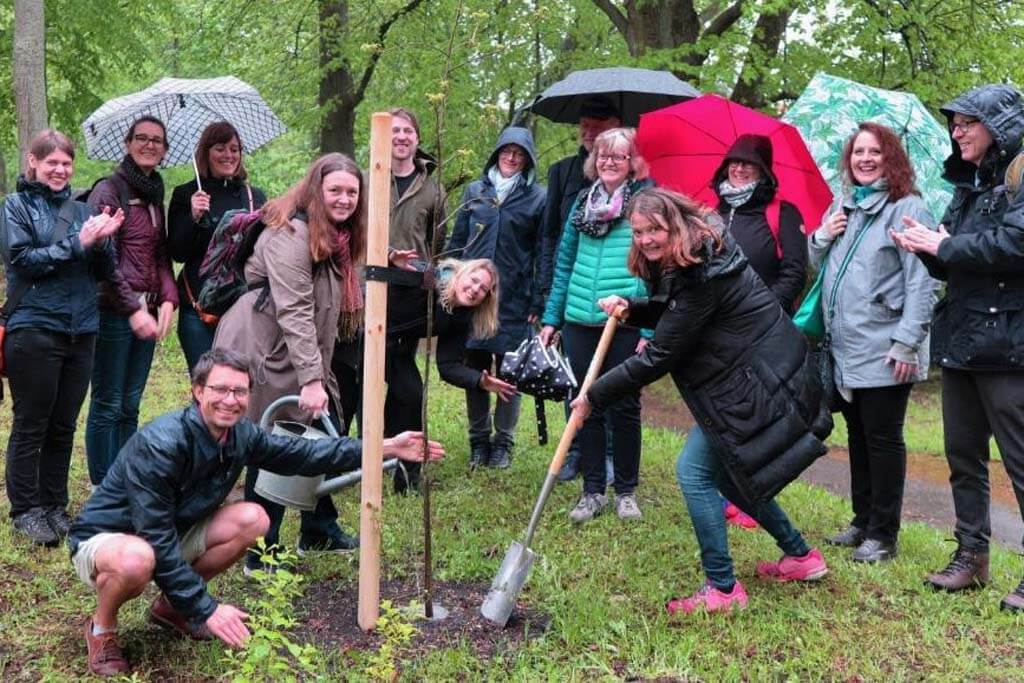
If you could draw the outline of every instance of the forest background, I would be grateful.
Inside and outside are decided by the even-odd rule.
[[[82,140],[79,124],[105,100],[144,88],[164,76],[195,78],[234,75],[256,87],[290,131],[247,161],[253,181],[273,195],[299,178],[311,158],[324,151],[343,151],[366,164],[370,113],[406,105],[421,116],[421,146],[444,159],[444,181],[450,193],[478,175],[500,129],[513,122],[535,129],[542,167],[575,150],[575,129],[527,116],[524,107],[547,86],[574,70],[619,64],[670,70],[702,91],[720,93],[748,106],[780,114],[819,70],[877,86],[914,92],[933,110],[968,87],[988,82],[1012,82],[1024,57],[1024,3],[985,0],[264,0],[0,0],[0,193],[12,190],[30,133],[49,124]],[[110,171],[111,163],[86,160],[84,150],[77,159],[76,188]],[[184,167],[164,172],[169,187],[185,180],[190,170]]]

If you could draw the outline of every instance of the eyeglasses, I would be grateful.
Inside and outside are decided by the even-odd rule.
[[[962,134],[966,134],[974,124],[979,123],[979,120],[975,119],[973,120],[958,122],[952,121],[949,125],[949,130],[951,135],[958,133]]]
[[[728,166],[737,168],[742,167],[755,167],[758,165],[754,162],[743,160],[732,159],[728,161]]]
[[[144,147],[151,144],[155,146],[163,146],[165,143],[165,139],[161,137],[153,137],[142,134],[137,134],[133,136],[133,140]]]
[[[622,163],[627,161],[631,158],[629,155],[615,154],[597,154],[597,161],[600,163],[614,162],[616,164]]]
[[[519,159],[524,157],[525,159],[526,155],[523,151],[513,148],[509,149],[504,149],[500,150],[499,155],[502,156],[506,156]]]
[[[236,400],[244,400],[250,395],[250,389],[246,387],[231,387],[215,385],[205,385],[205,387],[212,395],[215,400],[219,400],[225,398],[230,394],[234,396]]]

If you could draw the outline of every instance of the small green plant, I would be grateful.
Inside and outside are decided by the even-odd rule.
[[[417,630],[414,626],[406,621],[400,611],[388,600],[383,600],[380,606],[381,612],[376,625],[377,633],[383,638],[378,650],[369,657],[369,662],[363,671],[374,680],[391,681],[395,679],[397,674],[397,657],[401,650],[411,639]]]
[[[237,683],[252,681],[295,681],[320,677],[317,662],[321,660],[317,648],[311,644],[300,645],[291,640],[287,633],[299,623],[294,615],[293,601],[301,596],[303,577],[291,571],[297,557],[292,552],[275,546],[268,548],[261,537],[253,552],[258,552],[265,569],[254,571],[252,577],[259,587],[253,594],[257,597],[248,607],[251,636],[244,650],[227,650],[224,660],[230,667],[225,677]]]

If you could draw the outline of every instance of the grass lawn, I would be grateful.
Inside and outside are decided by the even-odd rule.
[[[668,430],[646,429],[639,496],[645,518],[629,525],[608,514],[577,530],[566,518],[579,493],[579,481],[556,488],[533,546],[543,557],[534,565],[522,599],[552,616],[550,630],[517,649],[505,649],[494,660],[479,661],[467,645],[415,658],[399,656],[402,680],[805,680],[1020,680],[1024,659],[1024,618],[999,612],[998,600],[1020,580],[1022,562],[1007,551],[994,551],[991,587],[964,595],[937,594],[921,585],[924,574],[944,565],[952,548],[939,531],[912,523],[901,537],[901,557],[885,567],[855,566],[840,550],[824,549],[832,572],[816,586],[771,585],[754,577],[756,561],[778,556],[772,540],[762,532],[733,532],[732,546],[739,576],[750,595],[749,609],[737,614],[670,622],[661,608],[666,598],[695,590],[702,581],[696,544],[674,480],[674,460],[684,437]],[[552,446],[536,447],[531,399],[525,399],[515,460],[510,471],[468,474],[464,395],[432,379],[431,434],[448,445],[449,457],[436,471],[434,555],[438,580],[489,582],[508,544],[522,533],[562,425],[560,411],[548,406]],[[93,595],[73,576],[66,550],[35,549],[13,534],[9,523],[0,523],[0,678],[7,680],[66,680],[79,678],[87,668],[80,625],[93,606]],[[222,648],[217,643],[196,643],[170,638],[146,623],[147,600],[136,600],[122,611],[121,636],[138,680],[205,680],[223,678]],[[383,522],[384,579],[415,574],[421,539],[421,511],[418,498],[398,499],[386,489]],[[849,518],[847,502],[799,483],[786,489],[780,500],[813,545]],[[144,421],[182,404],[187,396],[184,363],[175,340],[169,339],[158,351],[143,407]],[[312,581],[355,581],[356,557],[304,560],[300,570]],[[330,680],[360,680],[367,655],[321,651],[320,662]],[[213,582],[213,593],[243,607],[256,596],[237,569]],[[82,504],[88,490],[84,460],[82,419],[76,441],[71,484],[74,510]],[[909,441],[939,433],[936,408],[911,411]],[[349,490],[337,496],[347,528],[356,527],[357,491]],[[297,514],[288,513],[282,538],[293,542],[297,533]],[[0,411],[0,438],[5,440],[10,428],[9,406]],[[7,499],[0,497],[0,512],[7,514]]]

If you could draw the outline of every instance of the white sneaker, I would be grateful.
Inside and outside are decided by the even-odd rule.
[[[616,511],[619,518],[623,520],[642,519],[642,513],[637,501],[635,494],[631,493],[616,496]]]
[[[603,494],[589,493],[584,493],[580,498],[577,504],[569,514],[570,519],[576,523],[581,523],[589,521],[601,513],[609,502],[607,496]]]

